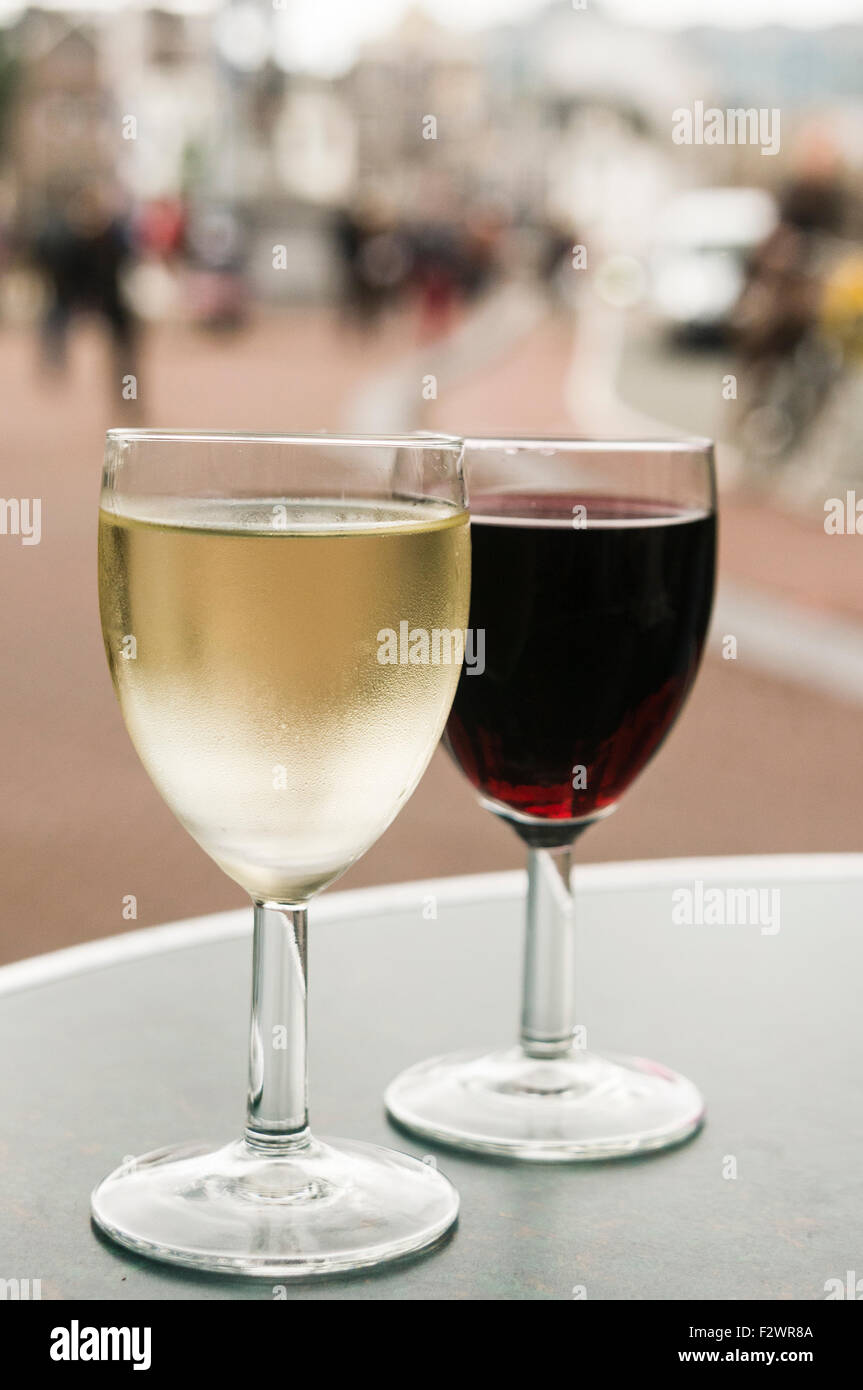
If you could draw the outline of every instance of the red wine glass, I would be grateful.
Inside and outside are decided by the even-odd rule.
[[[702,654],[712,606],[716,545],[716,490],[712,443],[706,440],[629,441],[469,439],[465,453],[471,502],[473,567],[468,653],[446,730],[446,745],[488,809],[510,824],[529,850],[521,1040],[515,1048],[441,1056],[414,1066],[396,1078],[385,1093],[389,1115],[404,1128],[458,1148],[534,1160],[599,1159],[663,1148],[694,1134],[704,1118],[703,1100],[690,1080],[643,1058],[602,1056],[585,1049],[574,1015],[572,847],[579,834],[610,812],[668,735],[692,687]]]

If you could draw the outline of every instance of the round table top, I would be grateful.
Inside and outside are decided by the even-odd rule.
[[[462,1194],[460,1223],[451,1241],[428,1256],[371,1273],[287,1286],[288,1299],[824,1299],[826,1282],[859,1267],[863,1221],[860,1158],[863,1135],[859,987],[863,966],[863,854],[664,861],[577,868],[578,1012],[592,1048],[650,1056],[691,1077],[706,1096],[709,1122],[695,1140],[665,1154],[593,1164],[530,1164],[459,1154],[401,1134],[387,1122],[380,1097],[396,1071],[443,1051],[515,1041],[525,876],[517,872],[326,894],[310,911],[311,1118],[316,1132],[388,1144],[419,1156],[431,1153]],[[88,1222],[89,1192],[99,1178],[129,1156],[189,1138],[225,1140],[239,1134],[243,1118],[250,969],[250,910],[148,929],[13,964],[0,970],[0,1084],[4,1161],[0,1168],[0,1236],[5,1278],[40,1279],[43,1299],[272,1299],[269,1281],[196,1274],[136,1258],[95,1235]],[[691,903],[712,887],[776,889],[771,924],[718,925],[681,921],[679,889],[689,890]]]

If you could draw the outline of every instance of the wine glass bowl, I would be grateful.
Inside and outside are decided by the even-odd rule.
[[[390,1116],[404,1128],[458,1147],[539,1160],[599,1159],[662,1147],[691,1135],[703,1118],[703,1101],[692,1083],[651,1062],[598,1056],[580,1047],[572,996],[573,956],[572,844],[586,828],[609,814],[667,737],[690,691],[702,654],[713,598],[716,542],[716,499],[712,447],[707,440],[655,441],[478,439],[466,441],[466,458],[472,510],[473,570],[469,626],[484,634],[484,669],[462,673],[444,740],[486,807],[511,825],[528,846],[528,920],[521,1041],[516,1049],[439,1058],[413,1067],[392,1082],[385,1097]]]

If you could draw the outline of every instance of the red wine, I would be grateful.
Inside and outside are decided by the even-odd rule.
[[[447,745],[472,783],[502,811],[552,822],[589,817],[613,805],[661,745],[686,697],[699,664],[712,604],[716,539],[715,515],[650,502],[564,494],[501,493],[472,498],[472,590],[469,627],[485,630],[485,667],[481,674],[463,670],[445,736]]]

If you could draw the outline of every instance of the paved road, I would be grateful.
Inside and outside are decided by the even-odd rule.
[[[0,817],[0,959],[9,960],[81,940],[243,903],[242,894],[210,863],[166,810],[138,764],[114,703],[101,648],[95,601],[95,518],[103,430],[123,420],[123,403],[107,398],[101,345],[85,332],[76,345],[69,381],[51,390],[35,374],[31,341],[16,330],[0,334],[0,380],[4,396],[3,496],[42,497],[45,530],[40,546],[22,547],[14,537],[0,537],[0,638],[4,660],[0,746],[4,783]],[[586,859],[748,852],[860,849],[861,712],[857,700],[770,675],[744,643],[736,663],[710,657],[678,730],[614,817],[581,841]],[[148,423],[232,428],[331,429],[345,422],[363,387],[413,347],[405,324],[390,324],[377,340],[361,341],[325,314],[305,312],[263,321],[239,339],[209,340],[176,328],[152,334],[142,369],[142,411]],[[825,537],[818,517],[784,517],[763,502],[726,502],[722,561],[728,576],[854,623],[863,617],[863,539]],[[458,772],[441,753],[395,826],[342,881],[344,886],[517,866],[522,856],[512,833],[479,810]],[[565,388],[573,369],[570,325],[545,320],[477,376],[449,383],[436,404],[437,422],[464,430],[570,431],[575,427]],[[651,398],[678,399],[681,377],[673,362],[664,375],[652,356],[631,366],[628,388],[634,401],[649,369]],[[137,896],[138,919],[123,920],[123,898]]]

